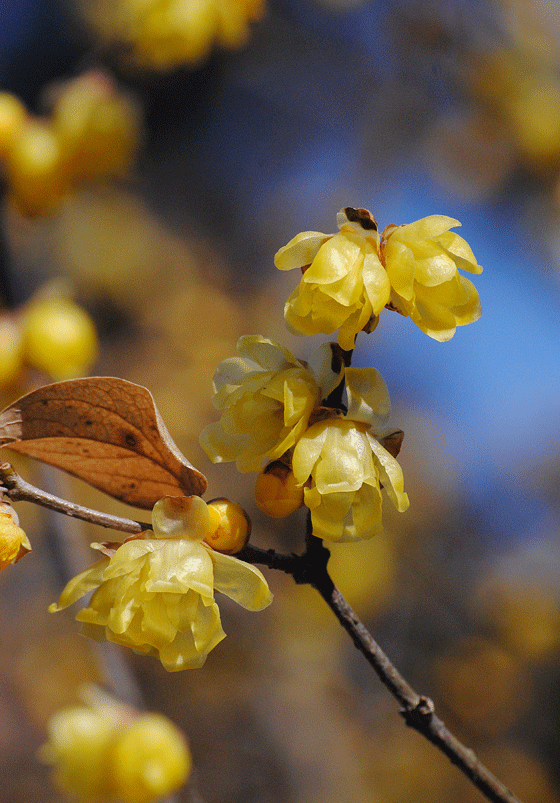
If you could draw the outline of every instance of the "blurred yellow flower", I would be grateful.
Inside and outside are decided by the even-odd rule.
[[[237,348],[241,357],[228,359],[220,363],[214,378],[214,406],[222,412],[221,420],[206,427],[199,438],[202,446],[214,463],[234,461],[241,472],[259,470],[264,460],[278,458],[291,448],[306,429],[310,415],[339,383],[342,378],[342,362],[339,370],[332,370],[334,352],[328,342],[315,351],[308,364],[297,360],[290,352],[271,340],[260,336],[244,336],[238,341]]]
[[[173,723],[161,714],[153,713],[142,714],[119,702],[95,687],[87,687],[82,694],[87,704],[63,709],[52,716],[48,723],[48,740],[40,749],[39,758],[53,766],[54,781],[59,788],[85,801],[122,801],[126,803],[151,803],[173,792],[183,785],[189,776],[192,764],[189,748],[183,735]]]
[[[19,520],[16,512],[8,503],[0,502],[0,570],[17,561],[26,554],[31,551],[31,546],[26,534],[23,529],[19,527]]]
[[[134,66],[162,71],[172,70],[184,65],[196,65],[207,58],[215,44],[228,49],[236,49],[247,43],[250,31],[250,23],[260,19],[265,10],[265,0],[157,0],[117,0],[109,4],[101,0],[82,0],[85,16],[103,42],[121,46],[123,59]]]
[[[386,227],[381,236],[381,257],[391,284],[391,306],[402,314],[410,317],[419,328],[431,337],[439,341],[445,341],[453,337],[457,326],[464,325],[479,319],[481,312],[479,296],[473,284],[458,272],[458,268],[478,275],[483,271],[465,240],[448,229],[461,225],[457,220],[440,215],[433,215],[400,227],[393,225]]]
[[[312,425],[298,442],[294,450],[292,465],[295,478],[300,485],[311,479],[311,485],[304,490],[304,502],[310,510],[314,536],[331,541],[353,541],[371,538],[382,529],[381,512],[382,507],[381,484],[385,488],[396,508],[402,513],[408,508],[409,502],[404,490],[402,471],[397,461],[371,433],[369,425],[341,417],[324,420]]]
[[[81,632],[97,640],[108,640],[131,648],[140,653],[157,656],[168,672],[203,666],[208,653],[226,636],[221,625],[219,610],[214,598],[214,588],[249,610],[261,610],[270,604],[272,597],[264,577],[258,569],[232,556],[216,552],[203,542],[212,529],[208,505],[198,496],[187,497],[166,497],[155,504],[152,514],[153,537],[134,537],[119,545],[91,545],[109,554],[71,580],[64,589],[58,603],[50,606],[51,612],[62,610],[95,588],[88,606],[77,614],[76,619],[84,623]]]
[[[343,350],[353,349],[356,335],[362,330],[372,331],[380,312],[390,299],[390,286],[388,277],[379,257],[379,236],[375,220],[367,210],[348,207],[338,212],[337,221],[340,232],[336,234],[324,234],[312,231],[300,233],[275,254],[275,266],[281,270],[302,269],[303,275],[297,288],[287,300],[284,312],[287,325],[292,332],[303,335],[338,332],[338,341]]]

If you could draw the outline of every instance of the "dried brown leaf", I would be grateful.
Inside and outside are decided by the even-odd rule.
[[[182,454],[172,439],[155,405],[152,395],[143,387],[118,378],[106,377],[91,377],[60,382],[40,388],[22,397],[0,413],[0,445],[28,455],[74,475],[112,496],[133,506],[149,509],[163,496],[202,495],[206,488],[206,479]]]

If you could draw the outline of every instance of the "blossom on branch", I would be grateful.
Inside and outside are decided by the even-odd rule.
[[[249,610],[258,611],[269,605],[273,598],[259,569],[232,556],[217,552],[203,542],[213,530],[207,504],[198,496],[185,497],[166,497],[156,503],[152,513],[153,531],[128,539],[122,544],[92,545],[106,554],[101,560],[71,580],[62,592],[59,602],[50,607],[51,613],[66,608],[90,591],[95,590],[88,605],[75,618],[83,623],[82,633],[100,641],[107,640],[130,647],[139,653],[156,656],[169,672],[202,666],[209,652],[225,637],[214,595],[216,589]]]
[[[469,246],[464,239],[448,229],[461,225],[457,220],[441,215],[433,215],[400,227],[393,225],[386,227],[381,236],[381,257],[391,284],[391,307],[404,315],[409,316],[420,329],[438,341],[445,341],[453,337],[456,327],[475,321],[480,317],[481,311],[478,293],[472,282],[457,272],[459,268],[474,274],[480,274],[482,270]]]
[[[292,332],[303,335],[330,334],[338,330],[338,342],[343,349],[350,350],[354,347],[355,337],[362,330],[373,331],[378,315],[390,299],[390,283],[379,256],[379,236],[375,220],[369,212],[348,207],[337,214],[337,223],[340,230],[338,234],[323,234],[312,230],[300,233],[275,254],[275,266],[281,270],[301,269],[303,274],[298,286],[287,300],[284,312],[287,325]]]
[[[31,545],[24,530],[19,525],[19,519],[16,512],[11,505],[5,502],[0,502],[0,570],[21,559],[23,556],[31,551]]]
[[[243,336],[238,342],[237,347],[240,357],[228,359],[220,363],[214,378],[214,406],[222,412],[221,420],[207,426],[200,436],[201,446],[215,463],[235,461],[240,471],[247,472],[260,469],[265,459],[277,459],[294,446],[307,427],[310,415],[342,380],[342,362],[328,343],[316,350],[308,363],[297,360],[290,352],[271,340],[260,336]]]
[[[474,285],[459,273],[459,269],[478,275],[483,271],[466,241],[448,229],[461,225],[457,220],[441,215],[433,215],[403,226],[389,225],[379,236],[375,219],[368,210],[346,207],[337,214],[339,234],[327,234],[311,231],[300,233],[276,253],[274,265],[281,270],[301,269],[303,275],[298,286],[286,301],[284,313],[287,326],[293,333],[304,335],[338,332],[338,342],[344,350],[352,350],[358,331],[372,332],[376,325],[380,312],[385,306],[411,318],[429,336],[440,341],[450,340],[457,327],[477,320],[481,313],[479,297]]]
[[[304,502],[311,512],[313,534],[322,539],[333,541],[353,541],[371,538],[382,529],[382,500],[381,487],[385,488],[397,510],[404,512],[410,504],[404,490],[403,474],[398,462],[374,434],[387,420],[390,410],[389,396],[384,381],[374,368],[346,368],[346,377],[348,400],[348,411],[346,415],[333,410],[333,415],[312,425],[299,440],[294,450],[292,462],[294,477],[300,485],[304,485]]]

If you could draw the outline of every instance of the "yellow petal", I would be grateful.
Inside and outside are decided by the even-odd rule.
[[[326,398],[341,382],[344,374],[343,363],[340,356],[340,352],[336,350],[336,344],[332,343],[323,343],[314,351],[308,361],[310,369],[312,370],[321,391],[322,398]]]
[[[390,297],[391,284],[387,272],[381,263],[377,254],[369,245],[366,245],[362,274],[364,287],[372,307],[374,315],[378,315],[388,302]]]
[[[321,285],[332,283],[344,278],[359,261],[360,266],[363,262],[364,242],[358,236],[344,233],[340,233],[335,235],[322,245],[312,263],[302,277],[302,282]]]
[[[338,336],[338,341],[342,349],[347,350],[353,349],[355,345],[355,339],[357,335],[367,324],[373,314],[373,310],[368,298],[364,304],[348,315],[344,321],[340,325]]]
[[[387,387],[380,373],[375,368],[356,368],[350,367],[345,370],[346,387],[348,399],[348,406],[347,419],[364,422],[378,428],[384,424],[390,415],[391,408],[389,395]]]
[[[311,264],[319,249],[327,239],[333,236],[311,231],[307,231],[299,234],[277,252],[274,258],[274,263],[277,268],[281,270],[289,270],[302,267]]]
[[[292,470],[297,481],[300,485],[305,482],[311,474],[312,470],[320,455],[327,437],[327,431],[326,422],[319,422],[308,429],[295,446],[292,462]]]
[[[146,591],[150,593],[160,592],[185,593],[189,588],[206,597],[213,598],[213,568],[212,563],[205,548],[201,543],[185,540],[181,541],[170,540],[161,543],[163,548],[158,550],[151,555],[149,561],[149,575],[145,583]]]
[[[180,497],[167,496],[158,501],[155,505],[152,512],[152,525],[155,538],[170,539],[176,538],[202,541],[209,531],[210,521],[207,504],[198,496]]]
[[[378,471],[380,480],[387,492],[393,503],[399,512],[404,512],[409,506],[408,496],[404,491],[404,480],[402,470],[397,460],[368,432],[367,435]]]
[[[255,567],[232,556],[212,551],[211,556],[214,563],[214,585],[216,589],[247,609],[253,611],[259,611],[271,604],[273,598],[263,574]]]
[[[371,459],[367,440],[362,432],[358,430],[347,422],[327,422],[327,439],[321,454],[321,458],[317,463],[313,472],[313,477],[317,488],[321,495],[338,492],[354,491],[361,487],[364,480],[371,473]]]
[[[69,581],[62,592],[58,602],[49,606],[49,612],[55,612],[64,609],[98,586],[103,582],[103,578],[104,572],[109,563],[110,558],[104,557],[93,565],[76,576]]]
[[[277,371],[290,366],[301,366],[301,364],[289,351],[270,339],[259,335],[251,336],[246,335],[240,338],[237,344],[237,349],[243,356],[248,358],[256,363],[263,369],[267,371]]]
[[[249,442],[249,436],[241,434],[231,435],[224,432],[220,422],[214,422],[206,427],[200,435],[199,440],[201,446],[213,463],[218,463],[235,461],[239,455],[245,448]]]
[[[442,215],[431,215],[409,224],[399,227],[392,232],[391,237],[395,237],[403,243],[410,243],[437,237],[441,235],[449,229],[461,226],[461,224],[458,220]]]
[[[391,237],[387,242],[385,254],[386,256],[386,268],[391,287],[404,299],[408,301],[412,299],[414,291],[413,287],[414,283],[415,266],[413,254],[410,248],[406,245]]]
[[[469,245],[464,239],[454,232],[447,231],[437,237],[437,241],[448,253],[454,257],[457,267],[472,273],[479,274],[484,270],[478,263]]]

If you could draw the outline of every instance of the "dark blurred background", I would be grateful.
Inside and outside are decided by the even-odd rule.
[[[285,522],[268,521],[253,505],[253,475],[239,476],[231,466],[212,467],[198,445],[198,433],[213,419],[211,379],[218,361],[233,355],[239,335],[260,333],[278,340],[306,359],[315,343],[286,334],[281,309],[296,279],[273,268],[273,253],[300,230],[334,231],[336,211],[347,205],[370,208],[382,227],[440,213],[456,218],[484,271],[477,280],[484,316],[443,345],[427,338],[410,320],[386,314],[373,335],[359,337],[354,364],[376,366],[387,381],[393,404],[392,424],[406,431],[401,461],[412,506],[403,516],[386,509],[386,532],[369,543],[333,546],[332,575],[389,655],[420,692],[433,696],[439,714],[526,803],[560,801],[560,628],[559,435],[560,413],[560,12],[557,3],[527,0],[427,2],[376,0],[270,0],[246,38],[196,54],[188,44],[154,56],[151,41],[133,42],[117,10],[140,2],[0,0],[0,89],[16,94],[34,115],[48,115],[60,84],[94,68],[108,74],[143,119],[141,143],[127,175],[80,182],[49,213],[28,218],[12,200],[8,181],[2,218],[1,263],[5,310],[17,309],[52,278],[64,279],[97,324],[102,347],[93,374],[116,375],[149,387],[176,442],[210,480],[210,496],[227,495],[241,502],[254,518],[254,544],[286,551],[301,549],[297,515]],[[206,803],[448,803],[483,799],[445,758],[402,725],[396,707],[314,592],[269,572],[276,601],[260,615],[222,605],[226,639],[210,656],[203,670],[169,675],[153,660],[125,655],[145,697],[185,729],[194,752],[197,792]],[[69,611],[54,617],[45,610],[60,592],[65,569],[60,547],[51,547],[58,526],[24,503],[18,509],[35,551],[0,575],[0,770],[3,803],[40,803],[61,800],[35,756],[50,712],[73,700],[85,680],[108,681]],[[74,499],[107,511],[125,509],[70,480],[65,490]],[[86,545],[101,534],[71,521],[72,538]],[[6,404],[38,380],[33,376],[1,391]],[[23,463],[25,477],[40,484],[35,467]]]

